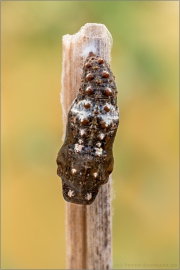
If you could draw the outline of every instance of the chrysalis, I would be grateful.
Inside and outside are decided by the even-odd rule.
[[[57,170],[57,174],[62,178],[63,195],[65,200],[69,202],[84,205],[89,205],[94,201],[98,193],[100,186],[108,182],[108,178],[112,171],[114,162],[112,148],[119,122],[119,111],[117,105],[117,90],[113,74],[108,63],[101,57],[90,52],[86,60],[83,68],[82,81],[78,94],[74,101],[73,101],[68,114],[68,120],[66,130],[66,135],[64,143],[58,153],[57,160],[58,169]]]

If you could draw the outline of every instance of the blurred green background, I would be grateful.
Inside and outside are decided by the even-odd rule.
[[[113,174],[114,197],[113,202],[113,246],[114,268],[119,269],[133,268],[168,269],[178,268],[178,131],[178,78],[179,74],[178,63],[179,56],[178,47],[178,1],[118,1],[68,2],[48,1],[3,1],[1,4],[2,26],[2,175],[2,268],[39,268],[44,269],[65,268],[65,205],[61,193],[61,182],[56,173],[56,155],[62,143],[62,112],[59,100],[62,59],[62,36],[68,33],[73,35],[87,22],[105,23],[113,37],[113,42],[111,67],[116,77],[119,92],[118,99],[121,116],[120,123],[114,147],[115,163]]]

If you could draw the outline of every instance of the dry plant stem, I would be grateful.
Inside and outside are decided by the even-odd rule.
[[[66,253],[67,269],[112,269],[112,231],[111,202],[111,179],[109,182],[102,186],[96,199],[90,206],[84,206],[66,203]],[[74,35],[67,35],[63,36],[63,59],[62,82],[62,92],[61,99],[64,115],[64,127],[66,124],[68,111],[71,104],[78,92],[81,81],[82,70],[84,61],[91,50],[102,57],[107,61],[110,62],[110,55],[112,40],[110,33],[104,25],[90,23],[82,27],[78,33]]]

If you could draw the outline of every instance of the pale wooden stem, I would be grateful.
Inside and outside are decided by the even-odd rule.
[[[96,199],[90,206],[84,206],[66,203],[66,249],[67,269],[112,269],[112,234],[111,197],[111,180],[108,183],[102,186]],[[87,23],[76,35],[67,35],[63,36],[63,59],[62,82],[62,91],[61,98],[64,115],[64,126],[67,120],[67,115],[70,105],[77,94],[81,83],[81,75],[84,61],[90,51],[94,52],[102,57],[108,62],[110,62],[110,54],[112,42],[112,38],[109,32],[105,26],[101,24]]]

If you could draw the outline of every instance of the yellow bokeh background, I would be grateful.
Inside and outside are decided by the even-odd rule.
[[[179,52],[178,15],[179,3],[175,1],[73,1],[2,1],[1,6],[1,30],[2,76],[1,80],[2,102],[2,181],[1,186],[2,200],[2,248],[1,267],[8,269],[65,269],[65,205],[61,193],[61,182],[56,173],[56,155],[62,143],[62,112],[59,100],[62,60],[62,36],[68,33],[73,35],[87,22],[105,23],[113,37],[113,42],[111,67],[115,75],[118,89],[118,102],[120,110],[120,123],[114,146],[115,165],[113,173],[113,251],[114,269],[173,269],[178,268],[178,169],[179,163],[178,148],[178,119],[179,107],[178,100]]]

